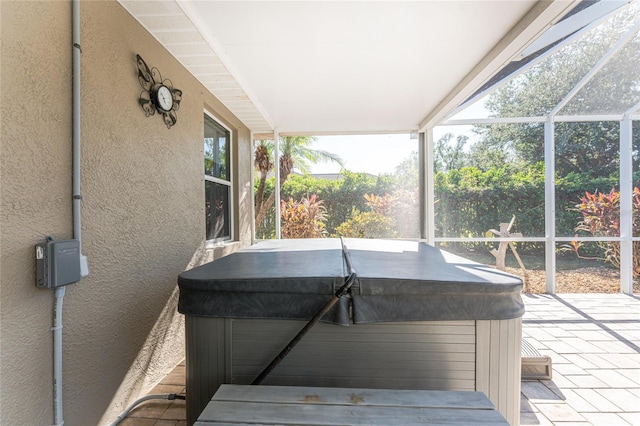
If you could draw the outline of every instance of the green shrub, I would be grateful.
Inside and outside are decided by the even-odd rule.
[[[394,229],[394,222],[392,218],[377,212],[372,211],[362,212],[356,209],[352,210],[351,217],[336,228],[335,236],[340,236],[354,238],[394,238],[396,235]]]

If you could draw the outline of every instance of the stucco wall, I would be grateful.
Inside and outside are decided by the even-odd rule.
[[[144,393],[184,357],[182,316],[176,313],[176,277],[181,271],[251,243],[251,148],[249,131],[212,96],[115,1],[81,2],[82,90],[82,245],[89,262],[90,276],[67,287],[63,318],[63,388],[65,425],[108,424],[130,402]],[[2,46],[1,81],[1,166],[0,425],[52,425],[52,333],[53,291],[35,288],[34,246],[48,235],[58,239],[72,238],[71,169],[72,89],[71,2],[1,2],[0,7]],[[212,250],[204,249],[203,110],[209,110],[233,131],[235,151],[235,238],[240,241]],[[136,52],[184,92],[176,126],[168,130],[158,115],[146,118],[138,103],[140,91],[135,60]]]

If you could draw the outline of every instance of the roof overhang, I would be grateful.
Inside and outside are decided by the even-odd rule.
[[[254,133],[271,133],[276,129],[282,134],[402,133],[434,126],[449,112],[473,93],[570,10],[578,0],[537,1],[533,0],[501,1],[474,0],[466,1],[289,1],[168,1],[118,0],[122,5],[183,65]]]

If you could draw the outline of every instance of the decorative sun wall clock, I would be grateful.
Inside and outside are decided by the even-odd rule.
[[[157,111],[161,116],[168,129],[177,123],[177,116],[176,112],[179,108],[182,96],[182,91],[173,87],[171,80],[162,78],[159,70],[155,67],[150,69],[140,55],[136,55],[137,59],[138,75],[139,81],[143,90],[140,94],[139,102],[147,117],[154,115]]]

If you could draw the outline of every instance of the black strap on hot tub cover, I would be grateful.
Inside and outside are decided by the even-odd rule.
[[[340,237],[342,252],[348,271],[348,275],[344,283],[331,297],[327,302],[283,349],[259,375],[253,380],[252,385],[258,385],[269,375],[308,332],[312,328],[316,325],[333,306],[343,297],[347,294],[352,285],[356,280],[357,274],[352,265],[350,255],[342,237]]]

